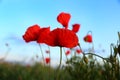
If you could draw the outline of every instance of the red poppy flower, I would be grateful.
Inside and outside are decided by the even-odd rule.
[[[27,30],[23,36],[23,39],[26,41],[24,42],[36,41],[38,38],[39,34],[40,26],[36,24],[37,25],[30,26]]]
[[[92,43],[92,36],[88,34],[88,35],[85,36],[84,39],[85,42]]]
[[[80,49],[76,49],[76,51],[79,55],[82,51]]]
[[[48,58],[45,58],[45,60],[46,64],[50,63],[50,58],[46,57]]]
[[[72,16],[68,13],[61,12],[57,17],[57,21],[62,24],[65,28],[68,28],[68,24],[71,17]]]
[[[64,53],[67,55],[71,54],[70,53],[70,50],[68,50]]]
[[[75,24],[73,25],[72,26],[72,31],[76,33],[78,32],[80,28],[80,24]]]
[[[55,29],[49,33],[45,41],[46,44],[52,46],[56,46],[63,47],[72,48],[78,45],[78,37],[77,36],[73,31],[66,29],[56,28],[58,29]]]
[[[46,27],[48,28],[42,28],[39,30],[39,34],[38,38],[37,43],[44,43],[44,38],[45,40],[47,33],[48,35],[50,31],[50,27]]]

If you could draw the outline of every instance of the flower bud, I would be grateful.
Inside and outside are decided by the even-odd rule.
[[[88,63],[88,58],[86,57],[84,57],[84,61],[87,65]]]

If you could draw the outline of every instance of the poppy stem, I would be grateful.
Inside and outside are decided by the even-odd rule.
[[[87,35],[91,33],[92,36],[92,31],[89,31],[88,30]]]
[[[44,57],[41,45],[39,43],[39,47],[42,55],[43,63],[44,67],[45,65]]]
[[[66,60],[68,61],[68,58],[66,54],[65,53],[65,48],[63,48],[65,56],[66,56]]]
[[[58,71],[60,69],[62,60],[62,47],[60,47],[60,62],[58,67]]]
[[[96,54],[92,53],[86,53],[86,54],[82,51],[84,58],[86,56],[84,55],[89,55],[90,54],[98,57],[104,60],[108,61],[108,59],[106,58],[104,58]],[[82,50],[82,49],[79,43],[78,44],[79,48]]]
[[[49,53],[49,57],[51,60],[50,48],[48,45]],[[51,64],[51,63],[50,61],[49,64],[49,68]]]
[[[51,61],[50,51],[50,47],[48,45],[49,52],[49,56],[50,60],[49,65],[49,80],[50,78],[50,73]]]
[[[74,54],[75,58],[77,56],[76,52],[75,50]]]
[[[58,80],[59,74],[60,70],[59,72],[61,66],[62,58],[62,47],[60,47],[60,62],[58,67],[56,71],[58,72],[56,78],[58,78],[54,80]]]
[[[107,60],[108,62],[108,58],[105,58],[96,54],[91,53],[87,53],[84,55],[89,55],[90,54],[98,57],[104,60]]]
[[[84,57],[85,55],[85,54],[82,50],[81,45],[80,47],[80,43],[78,43],[78,45],[83,54]]]
[[[0,61],[6,59],[9,54],[9,53],[11,49],[9,46],[5,46],[7,47],[7,50],[4,56],[5,57],[0,58]]]
[[[61,66],[62,60],[62,47],[60,47],[60,63],[58,69],[59,71]]]
[[[118,36],[119,40],[118,39],[120,45],[120,32],[118,32]]]
[[[93,34],[91,30],[90,32],[92,36],[92,50],[94,54],[94,47],[93,38]]]

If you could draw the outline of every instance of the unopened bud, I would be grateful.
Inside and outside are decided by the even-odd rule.
[[[88,63],[88,58],[86,57],[84,57],[84,61],[87,65]]]

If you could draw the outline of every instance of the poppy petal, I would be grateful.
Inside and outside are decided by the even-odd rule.
[[[71,16],[69,13],[61,12],[57,17],[57,21],[62,24],[65,28],[68,28],[68,24],[70,20]]]
[[[56,46],[63,47],[72,48],[78,45],[78,37],[77,36],[73,31],[66,29],[56,28],[58,29],[54,29],[54,30],[50,32],[45,41],[46,44],[50,46]]]
[[[50,31],[50,27],[45,27],[47,28],[41,28],[39,32],[39,36],[37,42],[38,43],[44,43],[45,37],[46,39],[47,33],[48,35]]]
[[[75,24],[73,25],[72,26],[72,31],[76,33],[78,32],[80,28],[80,24]]]
[[[29,27],[26,31],[24,35],[22,36],[25,41],[25,42],[36,41],[38,37],[40,28],[40,26],[36,24],[34,25]]]

